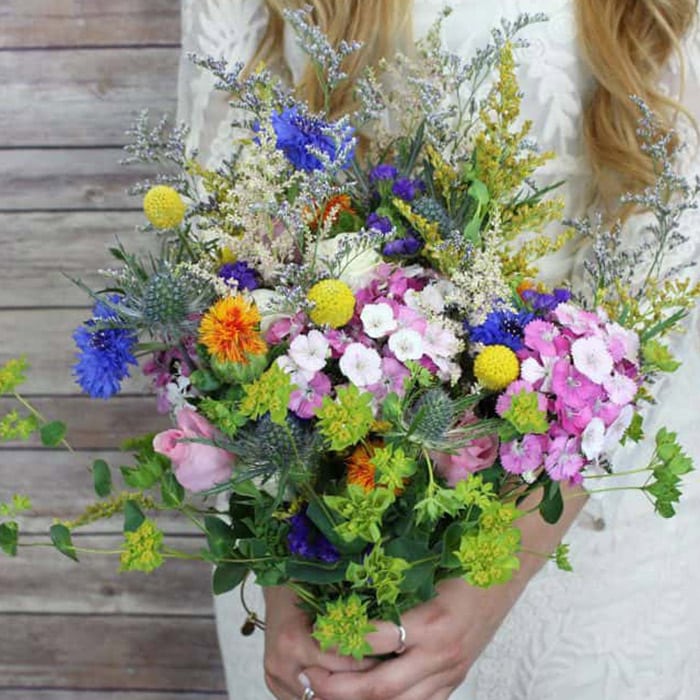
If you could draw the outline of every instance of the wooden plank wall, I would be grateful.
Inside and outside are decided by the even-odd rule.
[[[105,249],[117,234],[127,244],[136,243],[140,202],[124,194],[125,187],[142,173],[118,165],[125,132],[135,112],[146,106],[156,114],[174,112],[179,48],[179,0],[0,0],[0,357],[0,362],[25,350],[33,366],[27,392],[44,414],[67,421],[76,455],[30,446],[5,446],[0,453],[0,502],[14,492],[29,492],[36,508],[22,523],[29,542],[40,542],[53,517],[71,517],[93,498],[86,468],[97,455],[119,465],[116,447],[124,436],[162,427],[164,420],[156,417],[143,378],[131,381],[120,398],[106,403],[79,397],[70,375],[72,329],[87,316],[86,297],[63,276],[82,274],[89,283],[97,277],[86,272],[109,264]],[[196,700],[227,696],[216,642],[207,567],[177,562],[153,574],[117,575],[115,558],[88,558],[79,566],[47,549],[25,549],[17,559],[0,558],[0,697],[6,700],[146,700]],[[79,537],[81,547],[114,547],[119,541],[120,522],[95,525]],[[177,544],[197,550],[200,540],[181,523],[167,525]]]

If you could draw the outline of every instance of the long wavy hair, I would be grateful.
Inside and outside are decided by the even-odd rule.
[[[670,130],[682,108],[675,97],[665,95],[658,86],[662,71],[675,52],[681,59],[680,42],[697,16],[698,0],[577,0],[576,5],[580,45],[595,78],[596,83],[584,114],[582,128],[593,173],[595,190],[604,202],[613,203],[621,191],[636,191],[654,180],[652,163],[640,150],[636,139],[637,109],[629,98],[630,94],[642,97],[659,117],[662,130]],[[345,69],[351,78],[383,57],[389,57],[398,49],[404,50],[412,39],[411,0],[266,0],[269,16],[268,26],[251,65],[263,60],[289,75],[283,56],[283,8],[311,5],[314,20],[333,43],[345,39],[363,41],[364,50],[349,57]],[[313,68],[308,66],[296,88],[316,108],[321,106],[323,97]],[[331,103],[331,113],[336,115],[352,108],[352,79],[335,95]]]

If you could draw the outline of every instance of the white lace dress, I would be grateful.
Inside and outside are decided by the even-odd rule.
[[[692,475],[677,518],[663,522],[640,493],[626,492],[593,499],[565,538],[572,545],[573,574],[562,573],[548,564],[531,583],[463,684],[452,696],[458,700],[697,700],[700,696],[700,477]],[[558,156],[545,173],[552,181],[566,179],[564,191],[570,214],[581,214],[589,175],[580,139],[582,110],[592,79],[577,49],[573,0],[452,0],[453,13],[444,29],[448,47],[468,57],[488,41],[490,29],[503,17],[514,19],[520,12],[546,11],[550,20],[525,31],[531,46],[518,52],[525,116],[534,119],[536,137],[544,148],[556,150]],[[183,50],[234,60],[247,60],[256,48],[267,19],[261,0],[183,0]],[[660,424],[672,427],[700,466],[700,313],[690,316],[687,334],[676,339],[674,349],[684,366],[656,388],[661,401],[647,416],[647,433],[651,435]],[[256,700],[271,697],[262,680],[262,634],[245,639],[238,632],[244,617],[236,593],[216,599],[219,634],[231,699]],[[183,59],[180,77],[179,116],[192,125],[191,141],[211,163],[221,159],[230,138],[225,97],[213,91],[213,80]],[[696,32],[687,43],[686,105],[700,116],[700,43]],[[426,0],[415,0],[414,33],[420,37],[433,22],[442,3]],[[548,260],[543,272],[554,280],[577,270],[578,257],[564,254]],[[682,259],[698,259],[700,251],[700,218],[696,214],[685,221],[692,240],[677,253]],[[632,468],[648,456],[648,446],[619,452],[618,468]],[[289,35],[284,43],[292,73],[298,76],[304,63]],[[688,171],[700,172],[697,157],[688,152]],[[251,591],[254,606],[263,609],[259,591]],[[669,91],[675,82],[675,71],[669,70]]]

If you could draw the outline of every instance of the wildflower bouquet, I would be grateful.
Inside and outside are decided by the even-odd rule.
[[[685,316],[699,290],[661,275],[660,256],[677,241],[677,220],[696,190],[666,169],[642,205],[664,202],[666,217],[657,227],[657,241],[633,258],[619,251],[619,229],[603,234],[591,220],[573,223],[581,235],[596,235],[597,258],[588,266],[595,292],[588,305],[563,288],[548,291],[533,282],[537,258],[563,243],[535,233],[560,213],[560,204],[534,183],[533,174],[551,155],[535,151],[518,119],[520,98],[514,76],[513,45],[522,26],[542,18],[526,16],[493,32],[493,43],[467,63],[441,49],[437,25],[420,47],[418,60],[398,59],[379,82],[370,71],[357,86],[355,112],[335,120],[328,112],[334,90],[343,82],[342,60],[360,47],[344,43],[333,49],[301,10],[287,15],[324,86],[325,108],[313,113],[264,68],[251,73],[208,59],[195,59],[217,75],[236,109],[237,136],[228,159],[215,169],[205,169],[184,146],[185,130],[139,119],[127,160],[170,163],[158,184],[141,184],[149,234],[160,236],[161,254],[142,258],[117,245],[112,251],[119,263],[103,291],[87,290],[96,301],[92,318],[75,331],[77,381],[93,398],[115,395],[139,355],[149,355],[143,370],[153,377],[159,408],[174,415],[175,428],[129,442],[136,464],[121,471],[129,490],[113,496],[109,466],[99,459],[93,466],[96,491],[103,500],[73,523],[55,524],[50,534],[59,551],[76,558],[70,529],[95,519],[123,514],[125,534],[120,569],[150,571],[178,553],[166,546],[152,513],[176,509],[206,532],[208,547],[198,555],[215,566],[213,585],[217,593],[233,589],[252,571],[260,585],[290,585],[315,619],[315,635],[322,645],[359,657],[372,651],[364,638],[371,618],[398,619],[401,612],[433,596],[440,580],[459,576],[482,588],[507,581],[518,567],[520,505],[531,493],[541,493],[538,509],[547,522],[556,522],[564,509],[561,486],[610,473],[609,454],[621,441],[641,439],[640,406],[656,373],[677,366],[660,339]],[[680,477],[693,467],[670,432],[661,430],[643,489],[664,516],[673,515]],[[63,440],[63,426],[16,413],[1,422],[4,438],[40,429],[48,445]],[[16,360],[0,372],[0,390],[15,393],[26,367]],[[655,141],[650,114],[642,113],[651,157],[667,158],[668,144]],[[16,521],[0,524],[0,547],[14,555],[18,539]],[[619,273],[651,261],[643,284]],[[28,504],[20,497],[1,512],[10,519]],[[565,546],[552,557],[567,569]]]

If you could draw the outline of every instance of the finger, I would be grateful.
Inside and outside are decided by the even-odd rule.
[[[408,650],[405,655],[380,663],[372,669],[362,672],[350,672],[330,673],[325,670],[315,667],[304,670],[316,694],[326,700],[363,700],[368,697],[375,698],[379,697],[393,700],[430,674],[430,668],[426,667],[426,656]]]
[[[301,665],[316,666],[321,667],[332,672],[357,672],[370,670],[376,666],[380,661],[371,657],[366,657],[360,660],[358,660],[350,656],[343,656],[338,654],[326,652],[321,652],[318,647],[305,656],[307,663]]]
[[[372,654],[379,655],[389,654],[401,649],[402,639],[401,630],[399,626],[391,622],[379,621],[371,621],[376,630],[366,635],[366,639],[372,648]],[[405,624],[403,624],[404,634],[405,638],[403,642],[404,650],[409,647],[409,636]]]

